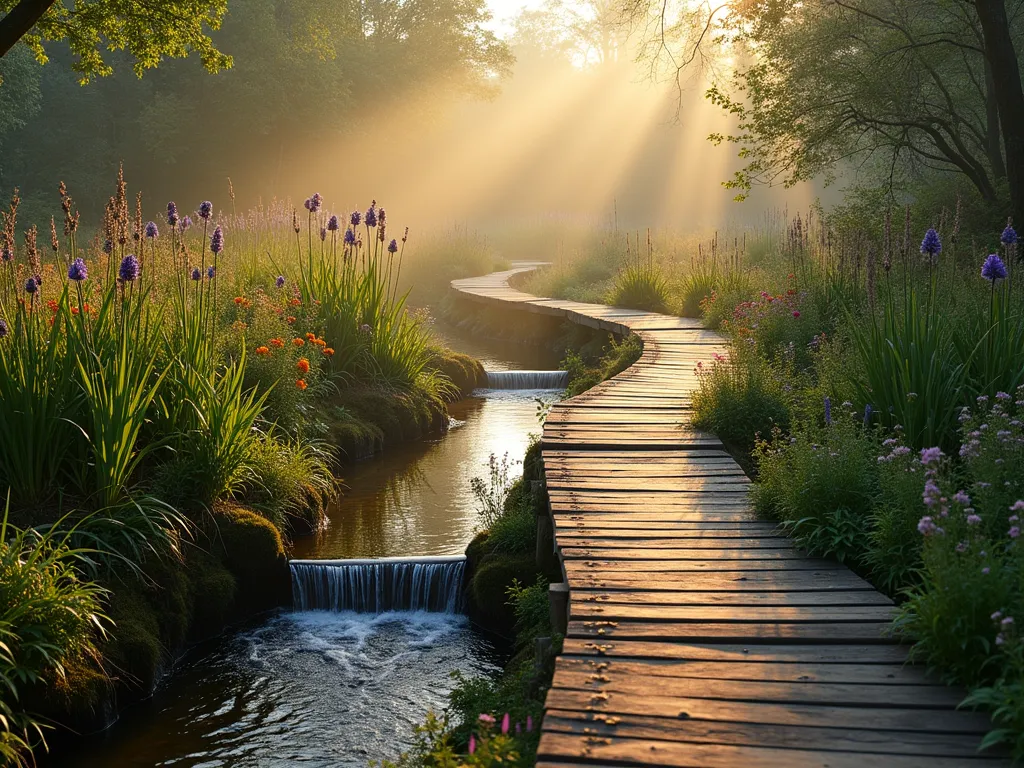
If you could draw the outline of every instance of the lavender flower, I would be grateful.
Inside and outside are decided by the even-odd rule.
[[[824,399],[824,411],[825,421],[826,425],[831,425],[832,421],[831,414],[831,403],[830,398],[826,396]]]
[[[322,227],[319,234],[321,241],[325,241],[326,239],[327,233],[327,229],[326,227]]]
[[[210,265],[207,269],[207,277],[211,280],[215,278],[216,272],[214,265]]]
[[[355,232],[351,229],[347,229],[344,235],[343,241],[345,245],[354,245],[356,241]]]
[[[136,280],[139,274],[140,266],[139,262],[134,254],[129,254],[122,259],[119,271],[119,278],[124,282],[132,282]]]
[[[365,218],[365,222],[367,227],[376,227],[377,223],[377,213],[375,208],[372,204],[371,207],[366,211]]]
[[[175,203],[172,201],[167,204],[167,221],[169,226],[174,227],[179,223],[179,214]]]
[[[275,283],[277,288],[283,288],[286,282],[284,275],[279,275],[276,279]]]
[[[939,447],[932,447],[930,448],[922,449],[920,452],[920,460],[923,465],[927,466],[933,463],[938,462],[943,455],[943,453]]]
[[[25,292],[29,294],[33,294],[37,291],[38,287],[33,276],[27,279],[25,286]]]
[[[88,272],[86,264],[82,258],[76,258],[70,266],[67,273],[70,280],[78,282],[85,280],[88,276]]]
[[[317,213],[321,210],[322,204],[322,196],[318,193],[314,193],[310,199],[311,206],[309,210],[313,213]]]
[[[190,228],[193,224],[192,219],[187,215],[181,219],[179,226],[180,231],[183,232]]]
[[[872,413],[872,407],[870,404],[866,404],[865,407],[863,419],[864,426],[868,426],[870,424]]]
[[[990,254],[984,262],[981,270],[981,274],[984,279],[990,280],[993,284],[997,280],[1007,278],[1007,272],[1006,267],[1002,259],[996,254]]]
[[[338,230],[340,226],[338,217],[336,215],[332,215],[329,219],[326,227],[328,231],[334,232]]]
[[[1000,241],[1003,244],[1008,246],[1016,244],[1018,241],[1018,235],[1012,225],[1008,224],[1001,234]]]
[[[201,271],[198,267],[194,267],[191,273],[191,279],[194,281],[200,281],[202,277]]]
[[[350,216],[350,222],[353,227],[357,227],[361,221],[361,213],[358,211],[353,211]]]
[[[379,222],[382,226],[385,224],[386,218],[385,210],[382,206],[378,210],[378,215],[377,217]]]
[[[152,239],[157,237],[159,233],[156,223],[150,220],[145,227],[145,237]]]
[[[9,332],[9,328],[7,322],[2,318],[0,318],[0,340],[7,336]]]
[[[208,201],[203,201],[200,205],[198,210],[198,214],[202,219],[207,220],[211,219],[212,211],[212,202]]]
[[[926,256],[934,263],[936,259],[941,252],[942,248],[941,242],[938,234],[934,228],[930,228],[926,233],[920,248],[921,253]]]
[[[217,254],[223,251],[224,245],[224,238],[222,228],[218,225],[215,229],[210,240],[210,248],[212,253]]]
[[[304,202],[304,206],[311,214],[313,210],[313,203],[312,198],[307,198]]]
[[[398,250],[398,245],[396,240],[392,239],[388,246],[388,252],[392,254],[396,253]]]

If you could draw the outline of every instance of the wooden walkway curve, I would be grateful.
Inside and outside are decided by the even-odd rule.
[[[964,692],[948,688],[906,662],[906,649],[885,636],[894,611],[891,601],[841,564],[807,557],[771,524],[755,518],[747,501],[748,479],[714,436],[686,427],[696,365],[724,349],[722,339],[695,320],[605,306],[539,298],[511,289],[508,277],[539,265],[520,263],[508,271],[451,283],[468,299],[554,316],[615,333],[636,332],[644,344],[640,361],[622,374],[552,408],[543,430],[543,456],[556,539],[570,596],[568,630],[548,697],[537,766],[660,766],[726,768],[753,766],[856,768],[922,766],[933,768],[1007,765],[1002,758],[977,755],[977,744],[992,725],[985,715],[955,709]]]

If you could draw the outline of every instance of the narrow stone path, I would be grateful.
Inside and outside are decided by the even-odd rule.
[[[1009,765],[1002,758],[977,755],[977,745],[992,725],[985,715],[955,709],[964,696],[906,663],[906,648],[886,636],[894,611],[891,601],[843,565],[804,556],[773,524],[758,519],[749,508],[747,477],[714,436],[687,427],[691,392],[696,386],[695,367],[725,349],[723,339],[694,320],[592,304],[538,298],[510,288],[508,278],[539,265],[523,262],[508,271],[451,283],[465,298],[506,308],[550,315],[621,334],[636,332],[645,346],[640,360],[622,374],[552,408],[543,430],[542,450],[557,547],[570,597],[567,633],[548,697],[537,766],[642,765],[712,768],[761,767],[948,767]]]

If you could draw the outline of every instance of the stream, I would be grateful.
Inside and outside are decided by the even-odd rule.
[[[111,729],[80,742],[46,764],[79,768],[174,766],[202,768],[245,766],[365,766],[372,760],[393,759],[412,744],[414,727],[430,708],[440,712],[453,685],[452,673],[473,676],[495,672],[505,659],[504,652],[457,614],[402,611],[377,614],[317,611],[284,611],[260,618],[191,650],[149,700],[128,709]],[[462,554],[478,524],[469,479],[486,475],[489,456],[508,454],[516,476],[532,433],[539,432],[536,398],[556,399],[555,391],[479,390],[450,408],[451,427],[447,434],[387,449],[384,454],[343,468],[344,497],[329,512],[331,524],[325,534],[297,540],[290,554],[297,559],[360,558]],[[488,370],[555,369],[559,360],[536,350],[467,338],[452,329],[435,324],[435,334],[451,348],[476,356]]]

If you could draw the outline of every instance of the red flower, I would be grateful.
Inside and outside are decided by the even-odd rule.
[[[296,365],[298,371],[303,374],[308,373],[310,366],[308,359],[304,358],[300,358]]]
[[[296,382],[296,386],[299,390],[304,391],[307,387],[307,383],[302,379],[298,379]]]
[[[795,310],[792,313],[793,317],[795,318],[799,318],[800,316],[800,312]]]

